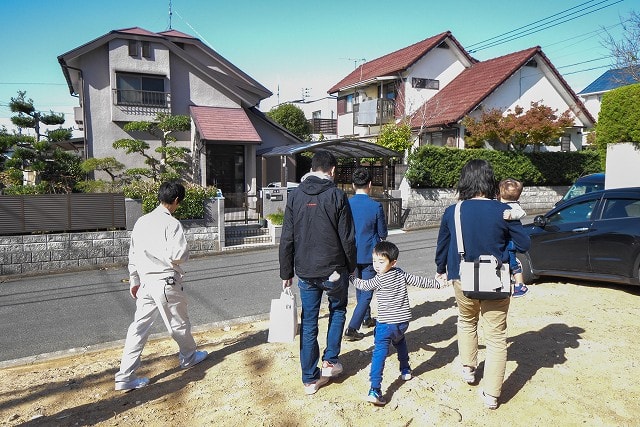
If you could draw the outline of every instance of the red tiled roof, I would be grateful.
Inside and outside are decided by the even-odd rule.
[[[535,55],[541,52],[540,46],[528,49],[474,64],[465,70],[439,92],[419,108],[411,117],[411,127],[444,125],[457,122],[479,105],[484,99],[494,91],[514,73],[523,66]]]
[[[196,127],[200,134],[201,139],[212,141],[232,141],[260,143],[262,141],[244,109],[240,108],[206,107],[204,106],[191,106],[190,111]]]
[[[338,91],[342,88],[351,86],[361,81],[367,81],[378,77],[396,74],[407,69],[419,59],[423,57],[427,52],[436,47],[445,39],[450,38],[460,49],[464,53],[468,55],[462,47],[452,35],[450,30],[431,37],[409,46],[388,54],[363,64],[340,81],[327,91],[329,93],[334,93]],[[469,61],[473,60],[469,55]]]

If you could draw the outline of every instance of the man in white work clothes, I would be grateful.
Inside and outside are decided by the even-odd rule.
[[[180,266],[189,256],[187,243],[181,223],[172,216],[185,196],[185,188],[181,184],[173,182],[164,182],[158,190],[159,207],[138,219],[132,231],[129,252],[130,294],[136,301],[135,317],[128,330],[119,371],[115,374],[115,389],[125,391],[145,387],[149,382],[148,378],[135,376],[135,372],[140,365],[140,357],[149,336],[152,324],[159,313],[162,318],[168,331],[179,346],[179,363],[182,368],[189,368],[203,361],[209,354],[205,351],[197,351],[195,341],[191,333],[191,326],[188,315],[186,298],[182,286],[182,277],[184,273]]]

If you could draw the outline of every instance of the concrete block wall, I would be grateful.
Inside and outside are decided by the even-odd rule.
[[[126,265],[128,261],[128,253],[130,237],[130,231],[126,230],[107,231],[8,236],[0,236],[0,276],[9,275],[18,275],[51,271],[64,271],[89,268],[115,264]],[[216,253],[221,251],[220,233],[218,227],[190,225],[185,225],[185,232],[190,250],[191,256],[200,256]]]
[[[457,192],[452,189],[403,189],[403,214],[404,218],[403,229],[407,230],[419,228],[439,226],[442,214],[445,208],[457,202]],[[564,194],[568,190],[568,186],[557,186],[555,187],[525,187],[520,199],[521,206],[529,215],[524,221],[532,218],[534,214],[541,213],[551,209]]]

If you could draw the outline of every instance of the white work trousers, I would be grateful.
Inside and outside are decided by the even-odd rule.
[[[157,282],[149,284],[141,284],[137,294],[135,317],[128,330],[121,361],[120,370],[115,376],[115,382],[127,382],[136,379],[135,372],[140,365],[141,354],[150,334],[151,328],[159,312],[167,329],[179,347],[179,361],[181,366],[188,366],[194,357],[196,349],[196,343],[191,333],[191,326],[187,310],[187,302],[182,288],[182,284],[168,285],[163,282]]]

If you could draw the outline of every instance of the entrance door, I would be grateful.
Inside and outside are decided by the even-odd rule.
[[[243,194],[245,190],[244,159],[244,145],[221,145],[207,144],[206,167],[206,184],[209,186],[215,186],[220,189],[226,199],[225,205],[234,204],[235,194]]]

